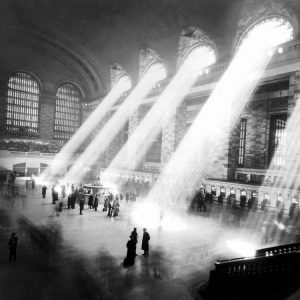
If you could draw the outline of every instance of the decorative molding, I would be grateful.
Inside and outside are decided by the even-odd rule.
[[[143,45],[144,46],[141,46],[139,54],[139,81],[145,74],[145,73],[150,66],[154,64],[158,63],[162,64],[162,61],[159,55],[153,50]]]
[[[242,8],[239,21],[237,25],[235,41],[234,42],[234,52],[238,48],[241,42],[247,33],[256,25],[264,20],[268,18],[283,18],[290,22],[293,27],[294,33],[294,37],[296,37],[298,33],[298,24],[297,19],[292,12],[287,9],[280,0],[246,0]]]
[[[127,72],[124,70],[122,66],[116,63],[115,63],[113,64],[112,64],[110,69],[111,81],[111,88],[113,88],[121,77],[124,76],[128,76]]]
[[[177,68],[179,69],[183,62],[187,56],[191,51],[193,49],[202,45],[209,46],[213,48],[216,53],[216,47],[214,43],[210,38],[207,33],[200,29],[199,28],[190,26],[182,31],[179,41],[178,56],[178,63]]]

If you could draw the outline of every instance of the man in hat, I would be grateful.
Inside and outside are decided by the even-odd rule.
[[[149,255],[149,244],[150,236],[145,227],[143,230],[142,247],[142,249],[144,252],[143,256],[148,257]]]

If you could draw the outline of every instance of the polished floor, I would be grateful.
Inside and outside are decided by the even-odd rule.
[[[110,219],[102,209],[101,203],[98,212],[85,207],[83,215],[79,215],[79,206],[74,210],[68,210],[65,205],[62,212],[57,214],[49,192],[44,200],[41,196],[40,186],[35,189],[24,191],[26,198],[13,200],[8,199],[2,190],[0,233],[0,251],[1,257],[0,280],[0,299],[58,299],[142,299],[202,299],[198,292],[199,288],[209,279],[209,271],[214,268],[215,260],[243,256],[238,250],[229,247],[231,241],[247,242],[257,248],[282,242],[293,242],[296,235],[272,233],[272,240],[267,225],[272,223],[275,216],[258,213],[249,215],[236,213],[212,204],[207,213],[189,212],[182,212],[182,217],[185,227],[176,231],[158,228],[150,228],[150,258],[142,257],[141,242],[142,231],[130,216],[136,204],[121,202],[120,215]],[[123,268],[122,263],[126,253],[126,244],[133,227],[138,227],[139,241],[135,265],[129,268]],[[7,241],[11,231],[16,231],[19,237],[18,258],[16,265],[12,265],[7,262]],[[137,202],[144,201],[138,197]],[[290,228],[296,228],[291,223]]]

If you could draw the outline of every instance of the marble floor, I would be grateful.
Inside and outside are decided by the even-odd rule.
[[[141,245],[142,229],[130,216],[136,204],[121,202],[119,217],[110,218],[102,210],[101,203],[97,212],[86,207],[80,216],[78,204],[75,210],[70,210],[64,205],[62,213],[57,214],[49,192],[44,200],[41,196],[40,186],[35,189],[22,192],[27,196],[13,201],[8,199],[2,190],[0,230],[0,255],[1,259],[0,278],[0,299],[32,299],[93,299],[142,299],[202,299],[198,292],[200,287],[206,283],[209,277],[209,271],[214,268],[214,262],[218,259],[241,257],[242,254],[229,247],[228,241],[244,241],[258,248],[283,242],[295,242],[296,234],[277,235],[266,241],[266,224],[273,222],[274,215],[251,214],[247,216],[233,213],[215,205],[210,205],[208,213],[182,212],[182,221],[185,227],[175,231],[162,228],[150,228],[150,255],[147,259],[142,254]],[[133,227],[137,227],[139,238],[135,265],[129,268],[123,268],[122,263],[126,253],[126,244]],[[19,237],[18,260],[13,266],[7,262],[7,242],[11,231],[16,231]],[[137,203],[144,200],[138,198]],[[51,237],[45,240],[44,236]]]

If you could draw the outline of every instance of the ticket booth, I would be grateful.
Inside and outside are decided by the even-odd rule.
[[[245,208],[247,199],[246,192],[244,189],[242,191],[241,189],[240,196],[240,206],[241,208]]]

